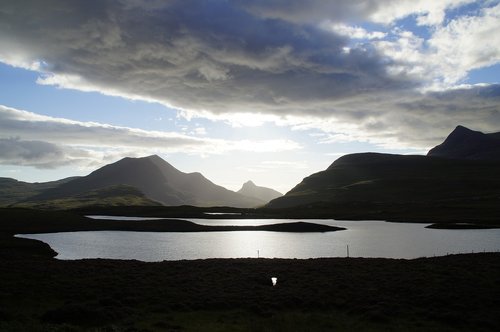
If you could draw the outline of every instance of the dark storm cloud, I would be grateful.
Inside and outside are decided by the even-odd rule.
[[[195,110],[207,110],[214,113],[240,111],[286,112],[287,106],[297,103],[320,102],[357,95],[375,93],[382,89],[399,89],[410,84],[390,77],[384,72],[387,59],[383,59],[368,45],[357,47],[346,53],[343,49],[349,40],[309,25],[299,25],[281,20],[261,18],[229,1],[167,1],[164,5],[133,2],[99,1],[20,1],[4,3],[1,7],[0,39],[5,47],[1,54],[5,60],[9,54],[30,62],[41,61],[41,70],[57,76],[46,78],[46,82],[67,86],[73,83],[67,81],[76,76],[84,79],[83,87],[113,91],[118,94],[154,99],[179,108]]]
[[[43,73],[39,83],[86,90],[95,90],[110,94],[156,101],[179,108],[187,115],[201,115],[219,119],[243,112],[274,115],[282,120],[286,117],[316,117],[315,127],[330,132],[342,132],[358,137],[367,136],[384,139],[388,135],[420,146],[460,123],[483,130],[500,125],[498,96],[488,98],[481,94],[491,88],[482,87],[425,94],[415,91],[425,83],[402,75],[389,75],[387,68],[398,64],[381,54],[368,43],[353,44],[349,39],[318,27],[321,20],[360,20],[377,16],[379,21],[387,21],[421,9],[412,1],[327,1],[313,0],[225,1],[221,0],[119,1],[92,0],[0,1],[0,61],[37,70]],[[342,122],[349,124],[349,130],[336,125]],[[325,119],[333,121],[330,127],[325,126]],[[412,134],[423,128],[426,134]]]
[[[295,22],[316,22],[327,19],[332,20],[358,20],[365,19],[379,8],[380,1],[365,0],[361,1],[345,0],[311,0],[307,1],[299,0],[276,0],[272,1],[264,0],[255,0],[251,1],[241,0],[236,0],[237,3],[247,10],[260,16],[271,18],[278,18]],[[392,0],[388,0],[385,5],[389,5]]]

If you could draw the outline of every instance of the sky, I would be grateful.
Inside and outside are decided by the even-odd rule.
[[[404,154],[422,154],[442,141],[458,124],[485,132],[500,132],[500,1],[446,0],[253,0],[112,0],[0,0],[0,177],[9,177],[28,182],[39,182],[86,174],[102,166],[127,156],[138,157],[157,154],[183,172],[200,172],[213,182],[235,191],[248,180],[286,193],[308,175],[326,168],[343,154],[371,151]]]

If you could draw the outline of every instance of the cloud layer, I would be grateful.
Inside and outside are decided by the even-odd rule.
[[[446,12],[474,2],[469,0],[418,1],[408,0],[327,1],[323,0],[192,1],[188,0],[152,1],[34,1],[3,1],[0,7],[0,61],[41,72],[39,83],[159,102],[177,109],[186,117],[196,116],[238,123],[242,113],[250,113],[276,123],[299,129],[318,129],[335,138],[340,134],[350,139],[421,148],[429,146],[459,124],[486,131],[500,128],[499,86],[458,86],[470,71],[500,62],[500,41],[496,32],[500,29],[500,4],[489,0],[471,16],[461,16],[446,20]],[[167,144],[195,147],[205,143],[189,137],[154,133],[146,134],[137,130],[99,127],[73,124],[70,130],[85,131],[91,130],[112,132],[115,142],[148,146],[162,140]],[[429,27],[430,37],[424,38],[398,27],[396,21],[413,16],[417,25]],[[359,22],[379,25],[374,33],[358,26]],[[74,135],[70,144],[88,144]]]
[[[348,43],[346,37],[307,25],[298,25],[286,21],[269,19],[253,15],[244,7],[225,1],[169,1],[153,10],[136,2],[96,1],[52,1],[50,5],[36,1],[11,2],[1,8],[0,39],[3,45],[0,57],[5,62],[30,68],[37,67],[47,75],[39,82],[89,90],[95,90],[137,98],[156,100],[175,107],[192,111],[208,110],[212,113],[239,112],[271,112],[284,115],[304,104],[308,106],[333,100],[375,93],[381,90],[409,87],[415,83],[388,76],[384,69],[385,60],[369,46],[355,48],[347,53],[343,49]]]
[[[259,152],[261,153],[301,149],[301,145],[291,140],[232,140],[201,138],[176,133],[153,131],[147,131],[133,128],[112,126],[89,122],[82,122],[44,116],[0,105],[0,164],[10,164],[32,166],[40,168],[49,168],[72,164],[88,167],[95,167],[122,157],[143,155],[157,153],[218,154],[237,151]]]

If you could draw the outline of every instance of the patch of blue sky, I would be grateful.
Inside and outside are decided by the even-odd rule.
[[[490,66],[470,71],[465,79],[464,83],[469,84],[489,83],[490,84],[500,84],[500,63]]]
[[[454,8],[448,9],[446,13],[445,25],[449,23],[450,21],[458,18],[464,16],[476,16],[480,14],[481,9],[494,6],[494,5],[499,3],[499,1],[490,1],[478,1],[471,3],[465,4],[461,6]]]
[[[417,15],[411,15],[406,17],[405,17],[394,22],[393,27],[396,27],[404,31],[411,31],[414,35],[424,39],[424,40],[428,40],[432,34],[432,30],[427,26],[422,26],[417,24]]]
[[[10,107],[53,117],[58,117],[78,121],[89,121],[103,123],[112,125],[139,128],[147,130],[173,130],[177,112],[161,104],[127,99],[113,96],[109,96],[96,92],[84,92],[76,90],[60,88],[48,85],[41,85],[35,82],[40,74],[33,71],[13,67],[0,63],[0,104]]]

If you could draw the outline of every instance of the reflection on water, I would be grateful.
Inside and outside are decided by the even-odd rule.
[[[166,218],[148,217],[137,217],[119,216],[115,216],[95,215],[86,215],[85,217],[92,219],[99,220],[107,220],[128,221],[134,221],[155,220],[159,220],[164,219]]]
[[[98,258],[131,259],[150,261],[215,258],[262,257],[271,258],[275,257],[288,258],[347,257],[347,245],[350,257],[368,257],[411,258],[469,252],[500,251],[500,229],[486,230],[452,230],[426,229],[424,224],[402,223],[388,223],[380,221],[344,221],[322,220],[302,220],[310,222],[320,223],[348,228],[344,231],[321,233],[289,233],[253,231],[192,233],[126,232],[120,231],[100,231],[18,235],[20,237],[42,240],[47,243],[59,254],[56,258],[65,259]],[[284,222],[293,222],[297,220],[203,220],[203,224],[216,225],[229,225],[264,224]],[[189,219],[201,224],[201,220]]]

